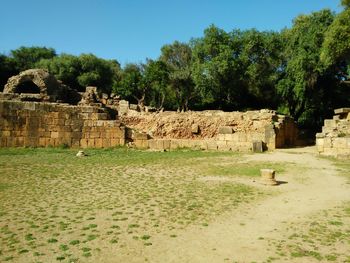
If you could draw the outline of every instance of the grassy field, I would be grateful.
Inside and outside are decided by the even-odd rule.
[[[207,177],[224,178],[248,177],[259,176],[259,169],[268,165],[263,163],[241,163],[239,155],[234,153],[190,151],[155,152],[131,150],[125,148],[101,150],[87,150],[88,156],[83,158],[75,157],[76,151],[65,149],[29,149],[0,149],[0,262],[94,262],[114,253],[127,253],[132,248],[139,250],[153,245],[152,237],[159,234],[174,238],[178,235],[177,231],[189,225],[197,224],[206,227],[217,216],[234,209],[240,204],[254,200],[265,194],[255,188],[230,181],[208,182],[198,179]],[[283,166],[275,164],[274,168],[282,172]]]

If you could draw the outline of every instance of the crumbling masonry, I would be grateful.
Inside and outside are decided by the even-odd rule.
[[[343,158],[350,158],[350,108],[341,108],[335,110],[335,114],[333,119],[325,120],[323,128],[321,133],[316,134],[316,143],[318,151],[321,155]]]
[[[137,106],[122,100],[116,95],[98,94],[96,88],[88,87],[85,93],[73,94],[77,105],[68,104],[66,92],[74,92],[61,84],[45,71],[39,70],[30,70],[10,79],[5,88],[4,93],[0,93],[0,147],[21,147],[25,146],[38,147],[58,146],[63,145],[70,147],[81,148],[93,147],[98,148],[126,145],[132,147],[164,150],[188,147],[209,150],[256,151],[271,150],[282,147],[299,145],[303,143],[298,139],[298,131],[296,125],[292,119],[270,110],[239,112],[205,111],[201,112],[152,112],[146,108],[147,112],[137,112]],[[18,87],[23,82],[31,84]],[[49,86],[54,85],[54,90]]]

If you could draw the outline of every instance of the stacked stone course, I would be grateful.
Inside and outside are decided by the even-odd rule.
[[[100,107],[86,106],[80,107],[69,105],[53,103],[8,101],[4,100],[0,102],[0,147],[31,147],[64,146],[79,148],[94,147],[98,148],[107,147],[111,147],[125,144],[125,129],[118,120],[108,120],[109,116],[106,112],[102,112]]]
[[[324,121],[324,125],[322,128],[322,132],[316,134],[316,143],[318,152],[322,155],[335,157],[342,158],[350,158],[350,108],[341,108],[335,110],[335,114],[333,119],[328,119]]]

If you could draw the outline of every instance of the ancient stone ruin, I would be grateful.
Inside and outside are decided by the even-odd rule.
[[[140,113],[130,110],[120,118],[121,122],[126,125],[127,129],[126,140],[134,143],[136,147],[141,148],[165,149],[166,150],[186,147],[207,150],[260,151],[296,145],[302,143],[298,138],[298,131],[296,125],[292,119],[282,115],[278,115],[275,111],[267,110],[240,112],[209,111],[195,112],[190,111],[181,113],[173,112]]]
[[[51,102],[64,102],[68,103],[75,104],[81,99],[81,94],[60,82],[53,75],[49,74],[46,70],[40,69],[30,69],[25,71],[21,72],[17,75],[10,78],[4,88],[1,98],[4,99],[26,101]]]
[[[31,69],[24,71],[17,75],[10,78],[4,88],[3,93],[8,94],[28,94],[32,94],[32,96],[28,95],[27,98],[31,98],[44,101],[50,101],[51,97],[56,97],[61,85],[54,76],[50,75],[47,71],[40,69]],[[26,97],[25,95],[21,97]]]
[[[324,121],[324,125],[322,128],[322,132],[316,134],[316,143],[318,152],[322,155],[335,157],[342,158],[350,158],[350,108],[341,108],[335,110],[335,114],[332,119],[328,119]]]
[[[197,112],[191,111],[179,113],[175,112],[153,112],[150,107],[146,107],[146,112],[139,112],[137,106],[120,99],[118,95],[99,94],[96,87],[87,87],[85,93],[79,93],[62,84],[51,75],[44,70],[34,69],[22,72],[8,80],[3,93],[0,93],[0,147],[21,147],[25,146],[38,147],[56,146],[63,145],[70,147],[83,148],[92,147],[99,148],[126,145],[139,148],[165,150],[188,147],[206,150],[241,151],[253,151],[260,152],[277,148],[300,145],[304,142],[298,139],[298,129],[292,118],[278,114],[274,111],[267,110],[240,112],[206,111]]]

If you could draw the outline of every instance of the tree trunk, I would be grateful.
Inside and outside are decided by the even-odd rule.
[[[139,108],[141,112],[145,111],[145,104],[144,106],[145,98],[145,94],[143,94],[141,98],[134,97],[138,102],[138,108]]]

